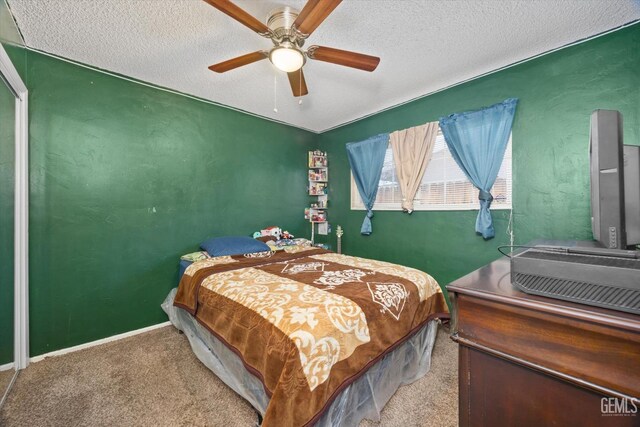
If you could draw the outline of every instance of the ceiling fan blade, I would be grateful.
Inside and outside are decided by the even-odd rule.
[[[302,68],[293,72],[287,73],[294,97],[298,97],[303,96],[308,94],[306,83],[303,72]]]
[[[247,65],[260,60],[264,59],[268,57],[267,53],[263,51],[258,51],[247,54],[234,58],[209,66],[208,68],[212,71],[219,73],[223,73],[242,66]]]
[[[263,23],[233,3],[229,0],[204,0],[204,1],[252,30],[261,35],[267,36],[270,32],[269,28]]]
[[[343,0],[308,0],[304,7],[293,24],[299,32],[307,36],[311,34],[331,13],[341,2]]]
[[[342,50],[333,48],[318,46],[312,46],[308,48],[307,55],[310,59],[327,62],[359,69],[370,72],[375,70],[380,62],[380,58],[368,55]]]

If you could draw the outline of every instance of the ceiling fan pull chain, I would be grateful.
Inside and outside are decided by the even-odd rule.
[[[302,94],[302,68],[300,68],[299,71],[298,70],[300,76],[299,81],[299,93]],[[303,100],[301,95],[299,98],[298,104],[301,105],[302,105]]]
[[[276,113],[278,113],[277,102],[277,75],[274,75],[274,107],[273,111]]]

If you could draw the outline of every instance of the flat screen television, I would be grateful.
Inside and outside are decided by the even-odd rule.
[[[610,110],[595,110],[591,116],[590,141],[590,170],[592,225],[593,236],[604,248],[621,249],[632,248],[640,243],[640,146],[623,145],[623,121],[621,112]]]

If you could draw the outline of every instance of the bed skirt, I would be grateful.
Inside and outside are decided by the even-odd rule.
[[[380,421],[380,413],[387,402],[400,386],[412,383],[425,375],[430,370],[431,354],[437,331],[438,320],[433,320],[405,342],[385,356],[360,377],[341,392],[316,423],[315,427],[357,426],[363,418]],[[172,304],[178,288],[173,288],[161,306],[169,317],[171,323],[185,334],[197,358],[225,383],[246,400],[263,416],[270,400],[260,380],[248,371],[239,357],[184,310]]]

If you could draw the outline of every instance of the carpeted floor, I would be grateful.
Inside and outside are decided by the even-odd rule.
[[[4,396],[5,392],[11,381],[15,372],[13,369],[9,369],[11,370],[0,371],[0,400]]]
[[[180,335],[172,325],[129,338],[31,364],[27,369],[21,372],[0,414],[1,426],[195,426],[255,426],[257,417],[251,406],[237,395],[195,358],[184,335]],[[438,334],[434,350],[431,370],[424,378],[399,390],[384,409],[380,424],[365,420],[361,426],[457,426],[457,348],[442,328]]]

